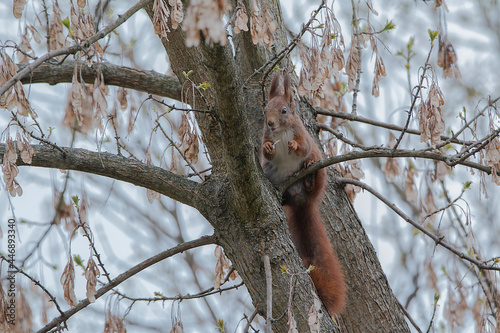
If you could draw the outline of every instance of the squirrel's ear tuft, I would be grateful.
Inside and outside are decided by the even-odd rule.
[[[280,78],[280,74],[278,73],[276,73],[273,78],[271,84],[269,92],[269,97],[268,95],[269,100],[270,100],[275,97],[278,96],[279,90]]]
[[[283,77],[284,95],[285,99],[291,104],[289,105],[293,105],[293,95],[291,87],[291,79],[288,73],[289,72],[284,71],[283,73]]]

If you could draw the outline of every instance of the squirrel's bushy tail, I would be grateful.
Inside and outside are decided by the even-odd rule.
[[[315,268],[311,271],[310,275],[321,299],[331,316],[339,314],[345,306],[346,298],[346,287],[344,274],[337,256],[329,240],[317,206],[316,204],[306,204],[299,206],[295,205],[293,206],[285,205],[284,207],[290,231],[292,235],[292,239],[307,268],[312,264]]]

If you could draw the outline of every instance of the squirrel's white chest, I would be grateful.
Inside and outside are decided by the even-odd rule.
[[[275,154],[273,159],[265,164],[264,171],[266,175],[272,183],[279,184],[300,170],[303,164],[304,158],[294,153],[289,154],[288,148],[288,144],[294,137],[294,132],[291,130],[285,130],[277,133],[273,133],[272,138],[275,145]]]

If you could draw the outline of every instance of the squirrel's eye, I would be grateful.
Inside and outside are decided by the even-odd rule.
[[[285,108],[282,109],[282,114],[286,114],[287,113],[287,109]]]

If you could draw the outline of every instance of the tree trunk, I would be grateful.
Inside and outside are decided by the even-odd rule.
[[[330,181],[321,211],[328,233],[343,266],[348,286],[347,305],[339,321],[342,332],[410,332],[402,312],[399,307],[398,301],[393,294],[386,277],[381,267],[375,251],[349,199],[342,186],[335,181],[336,173],[329,172]]]
[[[262,256],[267,253],[271,260],[273,283],[273,318],[282,318],[273,323],[274,332],[288,332],[287,315],[291,276],[281,273],[280,266],[286,266],[291,273],[306,272],[305,267],[292,244],[280,201],[281,197],[264,177],[259,164],[262,121],[261,73],[247,83],[247,78],[287,45],[278,1],[267,1],[268,9],[272,12],[279,27],[275,34],[274,52],[252,43],[250,32],[244,32],[233,36],[234,54],[230,45],[203,45],[193,48],[185,48],[185,33],[178,29],[168,34],[168,40],[162,40],[174,71],[183,84],[186,80],[182,72],[193,71],[189,78],[196,83],[207,81],[211,87],[204,96],[208,103],[196,93],[196,108],[209,108],[214,114],[197,114],[197,119],[213,165],[211,178],[202,184],[200,198],[206,198],[196,205],[200,211],[214,227],[217,239],[241,276],[259,313],[264,316],[266,312],[266,284]],[[409,330],[379,263],[374,250],[344,190],[334,183],[334,177],[330,175],[331,181],[322,211],[327,228],[345,270],[349,290],[347,307],[341,316],[339,322],[344,332],[367,332],[380,330],[404,332]],[[307,324],[308,312],[313,302],[312,292],[314,286],[307,274],[299,274],[293,282],[293,309],[299,332],[309,332]],[[325,315],[322,320],[322,332],[333,332],[338,330],[329,316]],[[152,19],[152,6],[146,9]],[[308,124],[313,120],[310,111]],[[285,61],[279,65],[286,68]]]

